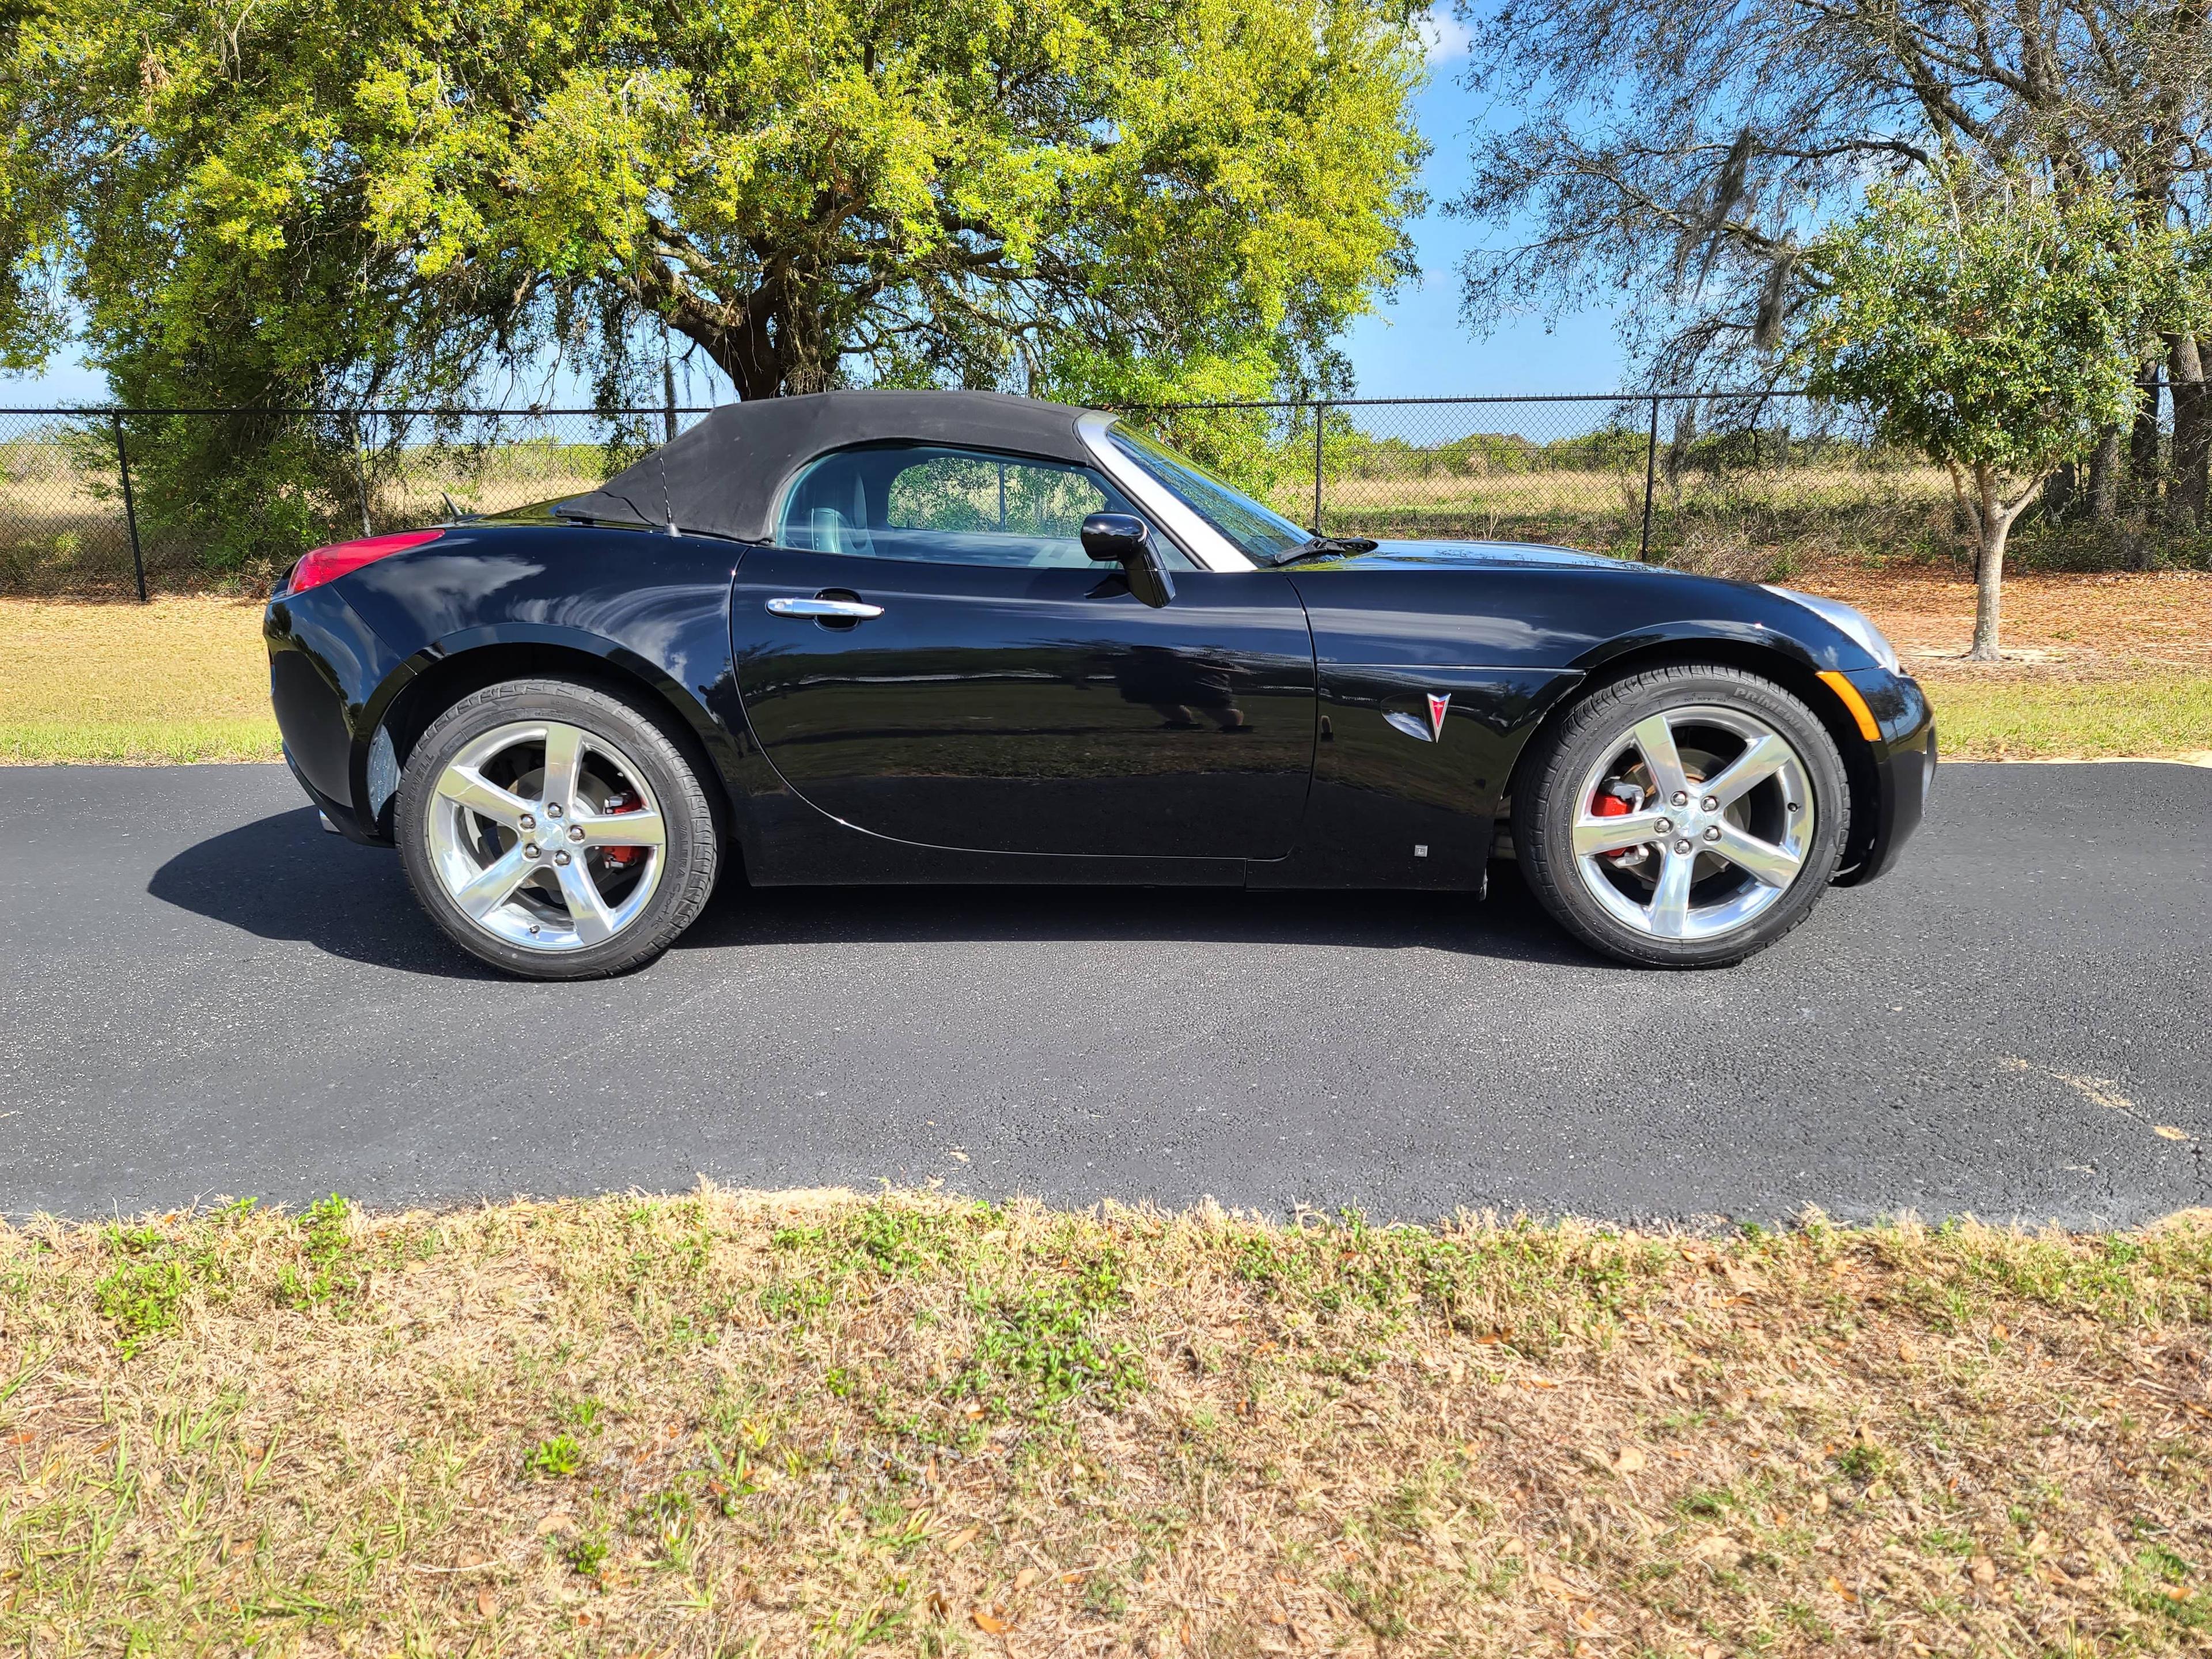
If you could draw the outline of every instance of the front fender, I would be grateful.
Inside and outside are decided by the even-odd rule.
[[[1749,618],[1690,615],[1651,621],[1599,641],[1574,659],[1572,665],[1586,677],[1599,676],[1632,659],[1648,659],[1664,654],[1690,654],[1700,647],[1721,646],[1727,658],[1747,653],[1777,653],[1808,674],[1860,670],[1873,663],[1855,643],[1824,623],[1820,625],[1832,639],[1807,638]]]

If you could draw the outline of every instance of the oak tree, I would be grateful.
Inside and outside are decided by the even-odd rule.
[[[1,235],[0,328],[33,354],[32,320],[68,315],[124,400],[136,404],[360,407],[502,392],[554,359],[588,369],[605,401],[629,399],[658,380],[662,339],[709,356],[747,398],[855,384],[956,384],[1119,400],[1261,395],[1341,379],[1334,337],[1413,270],[1407,232],[1422,150],[1407,106],[1422,72],[1419,17],[1402,0],[4,0],[18,7],[0,64],[0,199],[33,205]],[[322,437],[252,416],[204,441],[224,453]]]

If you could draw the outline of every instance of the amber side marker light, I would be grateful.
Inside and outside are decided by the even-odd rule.
[[[380,535],[316,548],[303,555],[293,569],[285,591],[295,595],[325,584],[384,557],[437,540],[446,532],[435,529]]]
[[[1855,685],[1843,674],[1835,671],[1821,671],[1817,677],[1836,694],[1853,716],[1861,735],[1869,742],[1878,741],[1881,736],[1880,728],[1868,704]]]

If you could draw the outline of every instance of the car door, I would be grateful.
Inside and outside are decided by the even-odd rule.
[[[1120,568],[1091,562],[1078,535],[1089,512],[1136,510],[1099,472],[1031,458],[927,445],[872,445],[819,458],[787,489],[773,544],[747,550],[734,577],[731,626],[738,687],[752,734],[793,791],[827,814],[872,833],[932,847],[999,853],[1270,859],[1290,852],[1304,807],[1316,740],[1315,672],[1310,635],[1297,592],[1276,572],[1205,572],[1166,544],[1177,590],[1172,603],[1155,609],[1134,598]],[[812,616],[824,600],[850,614]]]

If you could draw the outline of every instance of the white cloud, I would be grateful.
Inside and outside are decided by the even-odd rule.
[[[1437,0],[1420,24],[1427,62],[1433,66],[1465,56],[1472,46],[1472,31],[1455,15],[1449,0]]]

